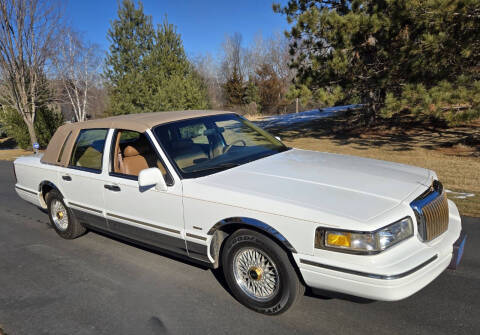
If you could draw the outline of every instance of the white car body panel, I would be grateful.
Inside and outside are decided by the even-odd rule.
[[[36,155],[32,155],[20,157],[15,160],[15,170],[17,178],[16,189],[17,194],[23,199],[40,207],[46,208],[46,205],[40,195],[39,187],[42,182],[47,180],[53,183],[58,183],[58,171],[61,169],[57,166],[41,164],[40,160],[43,155],[40,154]]]
[[[41,207],[46,207],[41,190],[42,182],[47,181],[57,187],[69,207],[98,221],[98,227],[107,230],[128,229],[148,243],[148,234],[174,239],[177,246],[169,249],[184,248],[189,257],[213,264],[217,261],[211,245],[217,225],[230,218],[252,219],[264,224],[287,244],[306,284],[315,288],[336,291],[378,300],[398,300],[413,294],[437,277],[448,265],[452,256],[452,246],[461,233],[461,220],[455,204],[449,200],[450,219],[448,231],[428,244],[420,241],[417,237],[415,214],[409,204],[427,189],[437,177],[433,171],[405,165],[356,157],[293,149],[204,177],[181,179],[150,131],[146,131],[172,175],[174,183],[163,192],[154,188],[140,189],[137,181],[113,176],[109,174],[111,140],[114,129],[110,129],[105,145],[102,173],[95,173],[40,163],[40,155],[19,158],[14,162],[17,179],[16,190],[21,198]],[[376,255],[355,255],[314,248],[315,231],[319,226],[360,231],[374,231],[409,215],[414,223],[414,236]],[[119,187],[121,191],[117,192],[105,189],[106,184]],[[392,278],[382,279],[365,276],[361,273],[367,273]],[[396,278],[427,262],[418,271]],[[64,180],[62,176],[71,176],[71,181]],[[320,264],[324,267],[312,265],[307,262]]]
[[[334,227],[340,225],[343,229],[364,230],[374,230],[376,217],[398,205],[401,201],[420,188],[424,189],[431,184],[433,175],[428,170],[392,163],[356,157],[294,149],[205,177],[189,180],[184,190],[186,196],[196,197],[196,194],[203,194],[202,199],[214,202],[220,202],[234,206],[320,223]]]
[[[154,188],[146,189],[141,189],[136,180],[132,180],[109,175],[108,168],[104,168],[102,172],[102,191],[104,201],[105,215],[109,222],[117,221],[121,223],[143,229],[149,230],[176,238],[184,238],[184,229],[182,195],[182,186],[179,178],[173,186],[169,187],[168,192],[159,191]],[[103,184],[109,184],[117,186],[121,189],[120,193],[104,189]],[[106,141],[106,149],[110,148],[112,139],[113,131],[110,131]],[[110,153],[103,157],[103,167],[109,167]]]

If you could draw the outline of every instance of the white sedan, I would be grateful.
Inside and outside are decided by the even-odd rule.
[[[363,158],[289,148],[276,138],[235,113],[208,111],[184,111],[129,115],[64,125],[58,129],[44,154],[19,158],[14,163],[17,180],[15,187],[19,197],[48,210],[52,225],[60,236],[67,239],[79,237],[89,229],[102,231],[153,248],[176,254],[215,268],[221,267],[233,295],[247,307],[265,314],[278,314],[287,310],[303,294],[305,286],[379,300],[398,300],[408,297],[428,284],[448,267],[455,268],[462,255],[465,237],[461,232],[461,220],[456,205],[447,199],[442,186],[434,172],[422,168]]]

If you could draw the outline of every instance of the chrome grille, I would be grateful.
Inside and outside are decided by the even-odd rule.
[[[416,214],[419,236],[425,241],[430,241],[441,235],[448,229],[449,216],[448,201],[446,195],[440,182],[435,181],[427,192],[422,195],[411,203],[411,206],[414,210]]]
[[[444,192],[431,202],[424,206],[422,210],[425,221],[425,240],[430,241],[441,235],[443,233],[448,229],[449,214],[447,197]]]

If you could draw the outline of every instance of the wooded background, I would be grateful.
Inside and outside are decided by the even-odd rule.
[[[480,2],[476,0],[359,0],[355,1],[333,0],[291,0],[283,4],[274,4],[271,9],[290,22],[291,30],[264,37],[260,33],[250,45],[244,45],[240,32],[224,38],[220,57],[208,54],[189,59],[174,24],[165,19],[155,27],[149,14],[145,13],[141,2],[122,0],[118,6],[118,15],[108,31],[109,49],[105,52],[67,24],[61,2],[52,0],[0,0],[0,122],[5,133],[15,138],[20,147],[28,147],[37,141],[45,147],[56,128],[65,121],[77,122],[109,115],[191,109],[229,109],[245,114],[274,114],[346,104],[361,104],[365,128],[405,112],[420,120],[441,120],[449,124],[469,121],[480,117]]]

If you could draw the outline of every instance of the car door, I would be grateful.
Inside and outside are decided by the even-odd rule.
[[[110,145],[110,160],[108,166],[108,173],[105,178],[104,194],[106,214],[109,229],[115,233],[152,246],[187,255],[185,241],[183,237],[184,228],[181,180],[174,180],[154,146],[148,134],[125,130],[115,130]],[[141,189],[138,184],[138,175],[141,170],[155,166],[161,170],[167,184],[167,190],[163,191],[153,188]]]
[[[78,134],[67,167],[60,170],[60,187],[69,208],[74,212],[75,216],[81,223],[98,228],[103,229],[107,228],[106,220],[104,216],[104,203],[103,194],[104,176],[102,171],[105,146],[109,129],[82,129]]]

